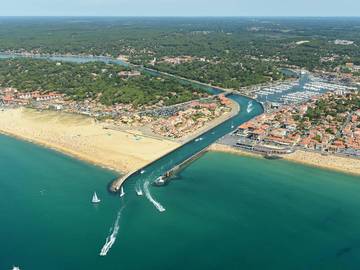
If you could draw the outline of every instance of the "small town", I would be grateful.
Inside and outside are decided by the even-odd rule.
[[[136,108],[131,104],[117,104],[110,106],[106,106],[93,100],[88,99],[81,102],[67,99],[66,95],[55,92],[43,93],[39,91],[25,92],[21,92],[13,88],[0,88],[0,108],[13,108],[22,106],[32,108],[38,110],[53,110],[61,112],[80,114],[92,117],[98,120],[103,120],[108,125],[118,128],[127,129],[127,128],[138,129],[149,135],[157,135],[163,137],[175,139],[182,138],[203,127],[211,121],[231,111],[231,101],[223,95],[215,96],[169,106],[164,106],[160,104],[150,106],[146,105]],[[125,71],[120,74],[123,76],[137,76],[136,74]]]
[[[284,106],[277,110],[260,115],[252,120],[241,125],[234,134],[238,139],[237,146],[243,148],[252,149],[256,146],[265,148],[278,147],[285,149],[299,149],[315,151],[325,154],[329,153],[340,154],[348,156],[360,157],[360,94],[357,92],[339,93],[331,92],[311,98],[310,100],[299,105],[292,105]]]
[[[149,270],[233,270],[360,270],[360,0],[273,1],[219,0],[14,0],[2,1],[0,12],[0,240],[0,270]]]

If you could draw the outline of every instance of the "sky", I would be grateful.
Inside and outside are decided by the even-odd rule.
[[[0,16],[360,16],[360,0],[9,0],[1,0]]]

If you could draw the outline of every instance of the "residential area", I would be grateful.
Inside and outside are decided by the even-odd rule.
[[[66,95],[55,92],[43,93],[39,91],[25,92],[21,92],[14,88],[0,88],[0,108],[13,108],[23,106],[39,110],[55,110],[61,112],[80,114],[104,121],[107,125],[117,129],[139,129],[147,134],[176,139],[182,138],[205,126],[211,121],[218,118],[232,110],[232,104],[229,99],[222,95],[206,97],[196,100],[168,106],[162,104],[150,105],[146,105],[136,108],[131,104],[118,104],[107,106],[93,100],[87,99],[83,101],[76,101],[68,99]],[[136,76],[132,73],[123,73],[122,76]]]
[[[237,138],[237,146],[243,148],[252,149],[256,146],[267,147],[270,149],[273,147],[279,147],[283,149],[301,149],[321,152],[322,154],[333,153],[344,155],[360,157],[360,94],[356,91],[339,94],[333,92],[311,98],[311,100],[299,105],[293,105],[285,106],[275,111],[263,114],[248,122],[241,125],[233,135]]]

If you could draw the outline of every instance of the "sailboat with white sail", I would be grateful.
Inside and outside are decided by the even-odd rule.
[[[92,199],[92,203],[96,203],[94,204],[99,203],[102,201],[98,198],[98,197],[96,192],[94,192]]]

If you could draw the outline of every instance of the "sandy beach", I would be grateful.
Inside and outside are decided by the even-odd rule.
[[[202,128],[189,135],[179,140],[172,140],[164,138],[151,136],[138,130],[131,129],[127,130],[103,129],[109,125],[105,123],[98,123],[92,118],[80,115],[50,111],[39,111],[23,108],[0,110],[0,133],[26,140],[61,152],[76,158],[120,172],[124,174],[135,171],[157,159],[180,146],[185,142],[190,140],[198,135],[228,119],[239,112],[239,106],[233,102],[231,112],[225,114],[218,118],[210,122]]]
[[[82,160],[124,173],[135,170],[145,165],[153,160],[178,147],[181,144],[169,140],[144,137],[139,133],[135,135],[125,132],[104,129],[102,124],[95,122],[92,118],[78,115],[47,111],[40,112],[29,109],[20,108],[18,109],[8,109],[0,112],[0,132],[4,134],[10,135],[48,147]]]
[[[346,158],[332,155],[324,156],[320,154],[312,152],[298,150],[294,153],[280,156],[285,160],[298,163],[330,170],[333,170],[349,174],[360,175],[360,159]],[[262,158],[262,155],[246,151],[228,146],[220,144],[214,144],[210,146],[209,150],[212,151],[229,153]]]

